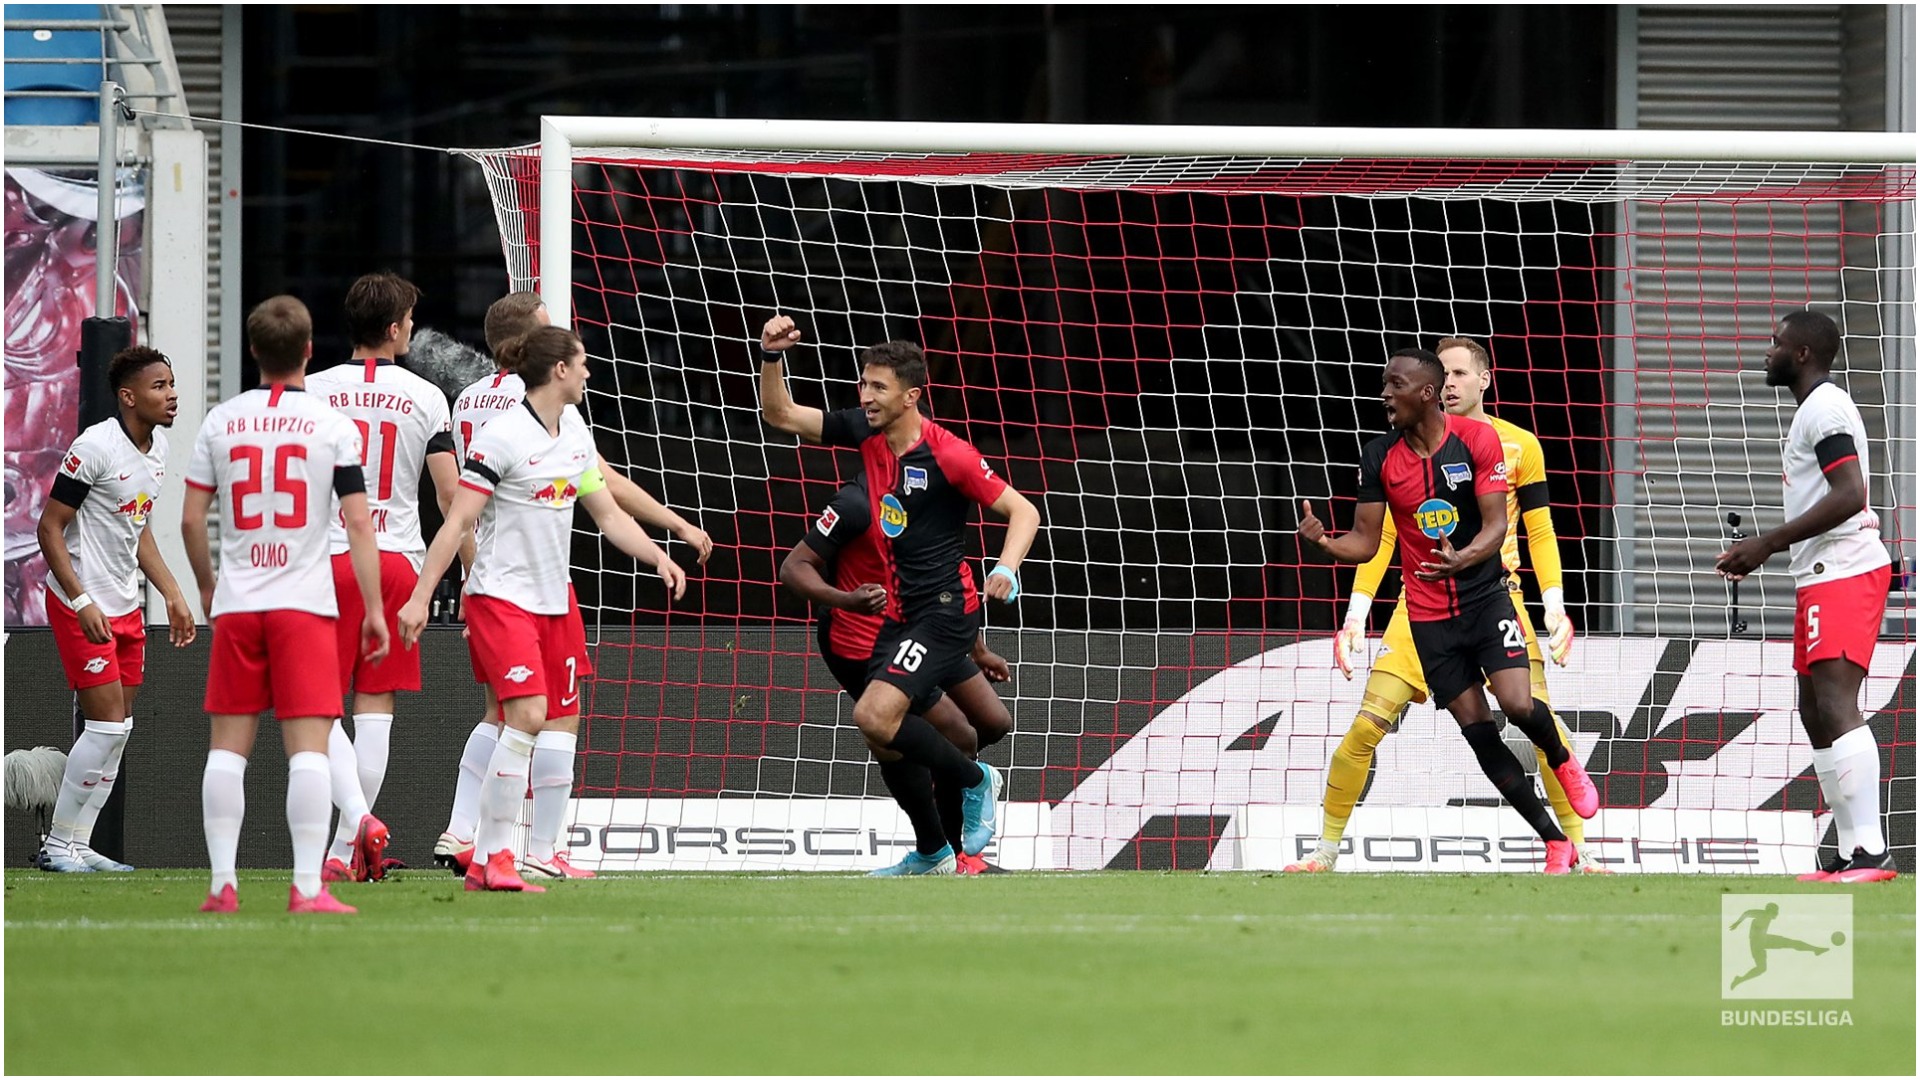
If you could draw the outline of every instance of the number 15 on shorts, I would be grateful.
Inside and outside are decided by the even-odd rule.
[[[924,660],[926,653],[926,646],[911,639],[902,639],[891,661],[892,665],[910,673],[918,670]]]

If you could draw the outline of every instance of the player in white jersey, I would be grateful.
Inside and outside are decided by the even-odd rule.
[[[183,647],[197,637],[193,613],[157,549],[149,524],[164,475],[169,443],[163,430],[172,424],[178,406],[170,360],[152,348],[132,347],[113,356],[107,373],[116,395],[119,415],[82,431],[64,457],[38,525],[39,546],[48,567],[46,608],[56,647],[71,688],[75,689],[83,728],[69,755],[47,838],[35,862],[41,869],[58,872],[125,871],[133,868],[95,852],[90,845],[93,827],[111,792],[132,726],[132,703],[143,680],[146,636],[140,577],[143,573],[165,598],[172,644]]]
[[[355,910],[332,897],[320,878],[330,811],[327,733],[342,711],[334,627],[337,610],[327,539],[331,495],[338,497],[365,612],[361,625],[362,655],[376,662],[388,651],[389,632],[380,612],[379,556],[366,500],[359,436],[354,424],[304,390],[305,367],[311,354],[311,319],[303,303],[278,295],[250,312],[246,330],[263,384],[213,407],[201,427],[188,468],[182,535],[214,630],[204,707],[211,715],[211,747],[203,780],[203,814],[213,878],[205,912],[237,911],[236,855],[244,808],[244,774],[262,710],[273,709],[289,759],[286,809],[294,860],[289,912],[350,913]],[[368,814],[359,825],[356,857],[377,860],[385,845],[385,829]],[[222,504],[220,573],[216,583],[208,541],[208,513],[216,497]]]
[[[572,594],[567,556],[575,501],[582,503],[613,544],[637,559],[653,564],[676,599],[684,593],[685,574],[616,503],[606,488],[590,432],[572,405],[581,400],[588,375],[584,350],[574,333],[549,326],[515,340],[502,349],[501,359],[514,366],[529,389],[522,405],[495,418],[474,439],[451,511],[429,550],[421,582],[399,616],[403,644],[413,646],[427,621],[432,585],[451,563],[466,532],[478,524],[475,556],[466,585],[466,618],[473,663],[497,696],[505,724],[483,779],[475,844],[465,882],[469,890],[542,891],[521,878],[510,845],[513,817],[530,782],[536,794],[532,841],[548,847],[527,854],[551,863],[573,773],[572,751],[547,756],[552,770],[533,762],[535,747],[577,725],[583,678],[591,673],[583,626]],[[559,800],[540,800],[542,788],[559,790]]]
[[[501,731],[497,705],[489,686],[484,716],[471,733],[463,751],[449,823],[433,849],[436,861],[462,874],[468,869],[479,808],[479,787]],[[453,412],[454,437],[462,462],[475,435],[493,418],[519,405],[525,391],[521,378],[505,365],[493,375],[478,380],[457,395]],[[596,462],[617,505],[644,525],[663,527],[695,550],[698,563],[704,565],[713,547],[707,534],[664,505],[600,458]],[[507,342],[550,324],[546,310],[537,293],[510,292],[490,306],[483,325],[489,348],[498,357]],[[549,726],[548,743],[535,753],[535,772],[558,776],[557,768],[543,768],[547,758],[565,754],[569,763],[577,742],[577,727],[563,730]],[[552,876],[587,875],[569,866],[562,852],[557,861],[543,862],[531,854],[523,871]],[[535,803],[556,802],[564,806],[566,791],[535,788]],[[475,681],[487,684],[485,674],[476,668]],[[536,837],[535,851],[547,846]]]
[[[1715,569],[1732,581],[1741,580],[1779,552],[1788,550],[1797,592],[1793,658],[1801,717],[1814,751],[1814,765],[1824,799],[1833,810],[1838,841],[1835,860],[1800,879],[1848,883],[1882,881],[1897,875],[1879,817],[1880,752],[1858,706],[1859,691],[1877,645],[1890,585],[1890,558],[1880,538],[1878,517],[1868,499],[1871,472],[1868,441],[1860,413],[1847,392],[1830,380],[1842,335],[1830,317],[1808,310],[1785,315],[1775,327],[1765,366],[1767,386],[1790,388],[1798,404],[1783,452],[1786,521],[1777,528],[1739,542],[1718,557]]]
[[[362,275],[347,291],[344,311],[354,348],[350,361],[308,376],[308,391],[356,424],[362,441],[368,505],[380,553],[383,614],[391,634],[397,633],[396,613],[412,592],[427,548],[420,527],[419,488],[423,469],[431,475],[441,514],[448,509],[459,480],[447,402],[439,387],[394,362],[409,346],[419,289],[395,274]],[[343,695],[352,690],[353,739],[337,721],[330,732],[329,753],[339,823],[322,874],[327,881],[378,880],[384,876],[384,861],[362,866],[352,863],[356,825],[376,804],[388,763],[396,692],[421,689],[420,651],[397,648],[376,664],[358,659],[359,596],[351,565],[345,528],[336,517],[330,527],[333,580],[340,611],[335,632]]]

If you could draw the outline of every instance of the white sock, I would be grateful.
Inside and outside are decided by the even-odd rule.
[[[1856,846],[1871,854],[1879,854],[1888,850],[1880,819],[1880,755],[1871,730],[1863,726],[1843,734],[1832,746],[1839,798],[1835,813],[1850,823],[1853,842],[1843,853],[1848,856]]]
[[[318,894],[330,807],[329,788],[331,771],[328,754],[309,751],[292,754],[289,759],[286,811],[293,852],[293,885],[302,896],[310,898]]]
[[[475,862],[482,862],[497,851],[509,848],[515,819],[527,789],[531,755],[535,745],[535,736],[508,727],[502,733],[489,762],[480,791],[480,812],[476,833],[474,856]]]
[[[335,719],[329,733],[327,758],[329,766],[331,802],[340,812],[339,827],[333,847],[327,856],[345,862],[350,858],[352,843],[361,819],[371,811],[361,786],[356,752],[352,740],[348,737],[340,720]]]
[[[210,749],[203,777],[203,820],[212,874],[210,894],[217,894],[227,885],[237,886],[236,864],[238,843],[245,809],[244,777],[247,766],[247,758],[230,751]]]
[[[451,817],[445,831],[463,840],[473,840],[479,813],[480,788],[500,736],[501,726],[483,721],[470,733],[461,757]]]
[[[370,809],[376,804],[378,795],[382,787],[389,760],[390,736],[393,719],[392,714],[372,713],[355,713],[353,740],[362,791]]]
[[[574,756],[578,737],[573,733],[557,731],[542,731],[537,736],[531,762],[531,782],[533,794],[533,819],[528,854],[543,861],[552,859],[565,817],[574,777]]]
[[[112,791],[120,766],[124,750],[133,728],[133,717],[128,715],[120,726],[122,731],[114,738],[99,781],[93,789],[92,794],[80,810],[75,838],[83,844],[90,844],[91,835],[98,818]]]
[[[369,813],[372,809],[383,782],[389,755],[392,714],[354,714],[354,729],[352,744],[357,780]],[[353,841],[359,828],[359,818],[349,818],[344,812],[340,817],[329,856],[346,862],[351,856]],[[332,737],[330,733],[330,752],[332,747]]]
[[[1831,747],[1824,749],[1813,749],[1813,763],[1823,798],[1833,814],[1836,832],[1836,846],[1839,858],[1844,861],[1850,857],[1854,848],[1854,836],[1851,819],[1841,809],[1842,798],[1835,766],[1835,749]]]
[[[88,720],[69,754],[53,813],[50,834],[53,839],[68,844],[80,836],[85,808],[109,767],[108,762],[113,755],[116,741],[124,738],[121,724]]]

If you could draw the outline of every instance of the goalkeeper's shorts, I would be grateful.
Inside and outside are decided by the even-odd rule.
[[[1395,606],[1371,670],[1395,676],[1415,689],[1414,703],[1424,703],[1429,699],[1430,691],[1413,639],[1404,598]],[[1538,665],[1545,663],[1526,605],[1520,592],[1514,591],[1509,594],[1526,639],[1529,664]]]

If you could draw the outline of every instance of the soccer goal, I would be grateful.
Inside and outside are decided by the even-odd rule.
[[[1781,521],[1781,446],[1793,400],[1763,384],[1760,362],[1778,314],[1811,305],[1835,317],[1846,335],[1839,371],[1870,431],[1873,500],[1896,562],[1895,591],[1862,698],[1883,754],[1891,838],[1908,872],[1914,855],[1915,153],[1911,135],[1742,132],[1486,131],[1057,126],[547,118],[540,146],[475,153],[493,193],[512,286],[540,290],[555,321],[581,332],[595,365],[586,406],[606,457],[713,534],[719,547],[680,603],[583,533],[571,554],[596,646],[573,840],[577,862],[606,867],[853,869],[889,864],[910,841],[814,648],[808,609],[776,584],[779,562],[857,462],[770,431],[757,416],[757,328],[774,311],[794,316],[806,335],[787,365],[797,401],[833,408],[853,404],[859,348],[887,338],[919,342],[932,366],[931,414],[969,438],[1045,515],[1017,606],[988,610],[987,643],[1012,661],[1015,733],[986,756],[1009,770],[1009,802],[992,860],[1012,868],[1278,868],[1313,846],[1327,759],[1356,712],[1366,677],[1342,680],[1330,657],[1352,580],[1291,536],[1303,498],[1337,529],[1351,524],[1358,449],[1384,426],[1379,373],[1393,348],[1461,335],[1484,342],[1494,362],[1488,411],[1536,433],[1543,445],[1576,640],[1570,664],[1547,671],[1554,702],[1603,794],[1586,836],[1619,871],[1767,873],[1809,869],[1831,830],[1793,703],[1791,581],[1782,555],[1733,594],[1710,568],[1731,537]],[[1538,870],[1538,842],[1489,787],[1450,718],[1417,704],[1381,749],[1341,869]],[[1373,607],[1371,655],[1399,587],[1393,572]],[[1521,578],[1539,620],[1530,558]],[[988,521],[973,552],[998,549]]]

